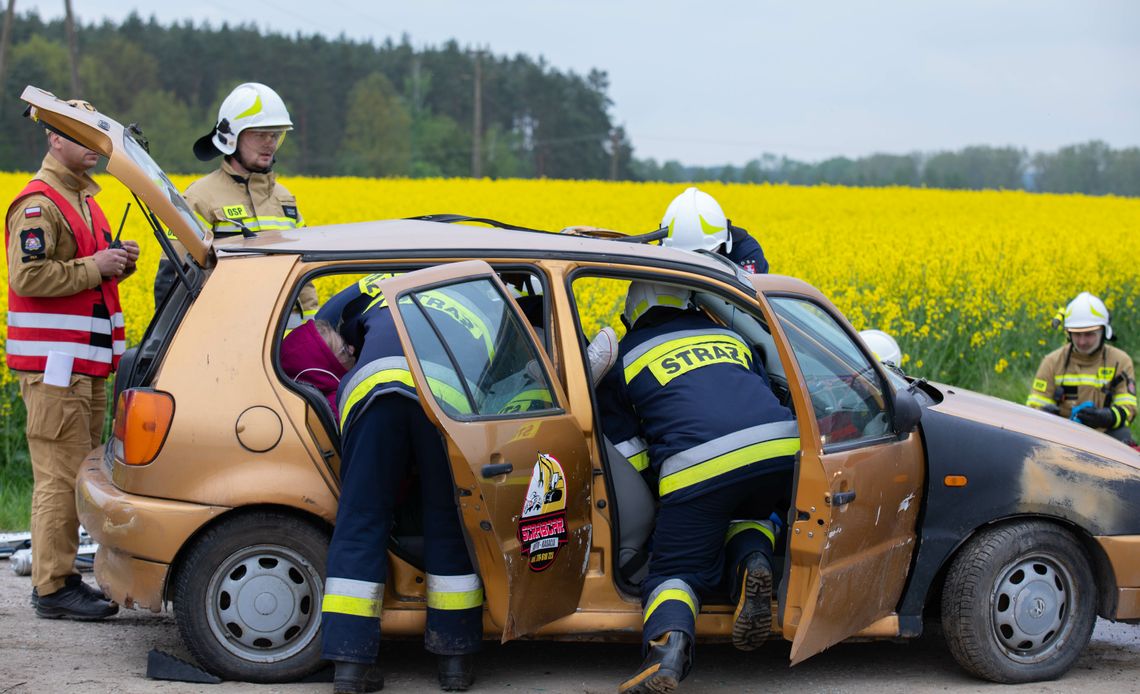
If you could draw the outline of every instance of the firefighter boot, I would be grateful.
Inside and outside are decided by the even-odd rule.
[[[772,568],[768,557],[761,552],[753,552],[746,557],[738,569],[731,596],[736,604],[732,634],[732,643],[738,649],[744,651],[755,650],[767,640],[771,629]]]
[[[334,694],[363,694],[382,690],[384,686],[383,674],[378,664],[357,663],[342,661],[334,661],[335,665],[334,684]]]
[[[687,675],[690,667],[690,637],[682,631],[671,631],[650,642],[648,654],[637,673],[619,686],[619,694],[668,694],[676,689],[681,680]]]
[[[438,655],[438,677],[441,690],[446,691],[467,691],[474,682],[474,656],[470,654],[463,655]]]

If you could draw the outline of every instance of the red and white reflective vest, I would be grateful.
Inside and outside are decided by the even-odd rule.
[[[6,362],[10,369],[25,371],[45,371],[49,351],[62,352],[74,356],[72,372],[97,377],[106,377],[115,369],[125,348],[125,326],[115,278],[105,279],[98,287],[63,297],[24,297],[8,288],[8,306]],[[76,258],[90,256],[109,247],[111,240],[110,229],[104,214],[92,197],[85,197],[95,232],[66,198],[45,182],[37,179],[30,182],[13,202],[8,211],[21,199],[32,194],[43,194],[57,206],[72,230],[77,244]],[[5,227],[6,248],[10,231]]]

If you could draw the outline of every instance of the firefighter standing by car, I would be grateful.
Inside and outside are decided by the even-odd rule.
[[[423,512],[427,605],[424,648],[438,656],[439,685],[446,691],[465,690],[473,683],[473,655],[481,646],[483,587],[469,558],[454,496],[454,484],[442,438],[421,408],[387,302],[376,285],[383,275],[375,275],[351,289],[354,299],[341,310],[341,331],[358,356],[357,364],[341,381],[338,397],[342,438],[341,492],[333,537],[330,544],[322,616],[322,657],[335,662],[334,691],[340,693],[376,691],[384,685],[380,667],[380,625],[387,565],[387,547],[400,485],[414,464],[419,474]],[[442,390],[455,393],[456,398],[441,397],[441,404],[464,411],[469,407],[458,382],[447,386],[448,375],[432,371],[431,363],[446,363],[445,354],[418,354],[426,372]],[[471,334],[444,310],[429,310],[437,326],[455,340],[469,339]]]
[[[675,198],[668,207],[661,221],[661,227],[668,229],[668,236],[661,241],[663,246],[695,251],[700,250],[712,251],[724,256],[750,273],[763,274],[768,272],[769,265],[757,240],[745,230],[732,224],[714,198],[710,195],[691,186]]]
[[[119,607],[83,581],[74,569],[79,537],[74,483],[82,459],[101,442],[106,406],[105,380],[114,371],[125,348],[125,334],[117,283],[134,272],[140,249],[136,241],[113,241],[107,220],[94,198],[100,189],[87,173],[98,163],[99,155],[50,127],[47,134],[48,150],[40,169],[10,205],[6,219],[6,244],[9,279],[6,362],[18,376],[21,395],[27,411],[26,433],[34,480],[31,511],[33,603],[38,617],[98,620],[115,614]],[[69,101],[73,107],[95,111],[86,101]]]
[[[194,142],[193,150],[199,160],[209,161],[222,154],[223,158],[218,169],[191,184],[185,192],[186,200],[200,220],[219,239],[272,230],[286,230],[305,226],[295,196],[278,182],[272,168],[276,160],[275,155],[287,132],[294,127],[283,101],[274,90],[263,84],[250,82],[238,85],[221,104],[214,129]],[[155,282],[155,306],[158,307],[176,280],[175,270],[167,258],[161,258]],[[308,284],[301,292],[301,319],[308,319],[315,315],[318,304],[315,288]],[[179,258],[185,257],[185,249],[168,231],[168,237]]]
[[[1084,424],[1131,445],[1135,445],[1129,427],[1136,415],[1137,405],[1135,373],[1132,357],[1122,350],[1106,343],[1114,337],[1108,309],[1100,299],[1087,292],[1081,292],[1054,320],[1055,325],[1063,324],[1069,343],[1049,354],[1042,360],[1035,376],[1026,404]]]
[[[660,502],[647,577],[642,585],[644,662],[638,672],[620,686],[620,692],[670,692],[688,673],[693,657],[696,618],[702,597],[718,591],[727,572],[734,611],[733,643],[743,650],[753,650],[767,638],[771,620],[772,554],[775,538],[772,523],[733,519],[765,516],[790,494],[793,457],[800,448],[797,425],[791,412],[776,400],[761,364],[742,338],[691,307],[691,292],[666,285],[634,281],[629,287],[623,317],[629,331],[619,343],[619,363],[603,378],[598,395],[605,433],[634,466],[654,479]]]

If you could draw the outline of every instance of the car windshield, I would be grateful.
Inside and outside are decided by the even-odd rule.
[[[142,146],[125,128],[123,134],[123,152],[138,165],[167,196],[178,212],[200,239],[205,239],[206,229],[188,205],[178,189]]]

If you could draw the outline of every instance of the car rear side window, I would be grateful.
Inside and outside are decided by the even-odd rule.
[[[887,410],[886,387],[872,363],[835,319],[819,305],[803,299],[784,297],[769,297],[770,303],[778,316],[794,352],[808,389],[824,446],[855,443],[864,440],[877,439],[890,434],[890,420]]]
[[[428,386],[438,403],[452,416],[462,419],[547,414],[559,408],[535,345],[512,309],[511,302],[489,279],[474,279],[404,294],[398,303],[415,354],[428,380]]]

